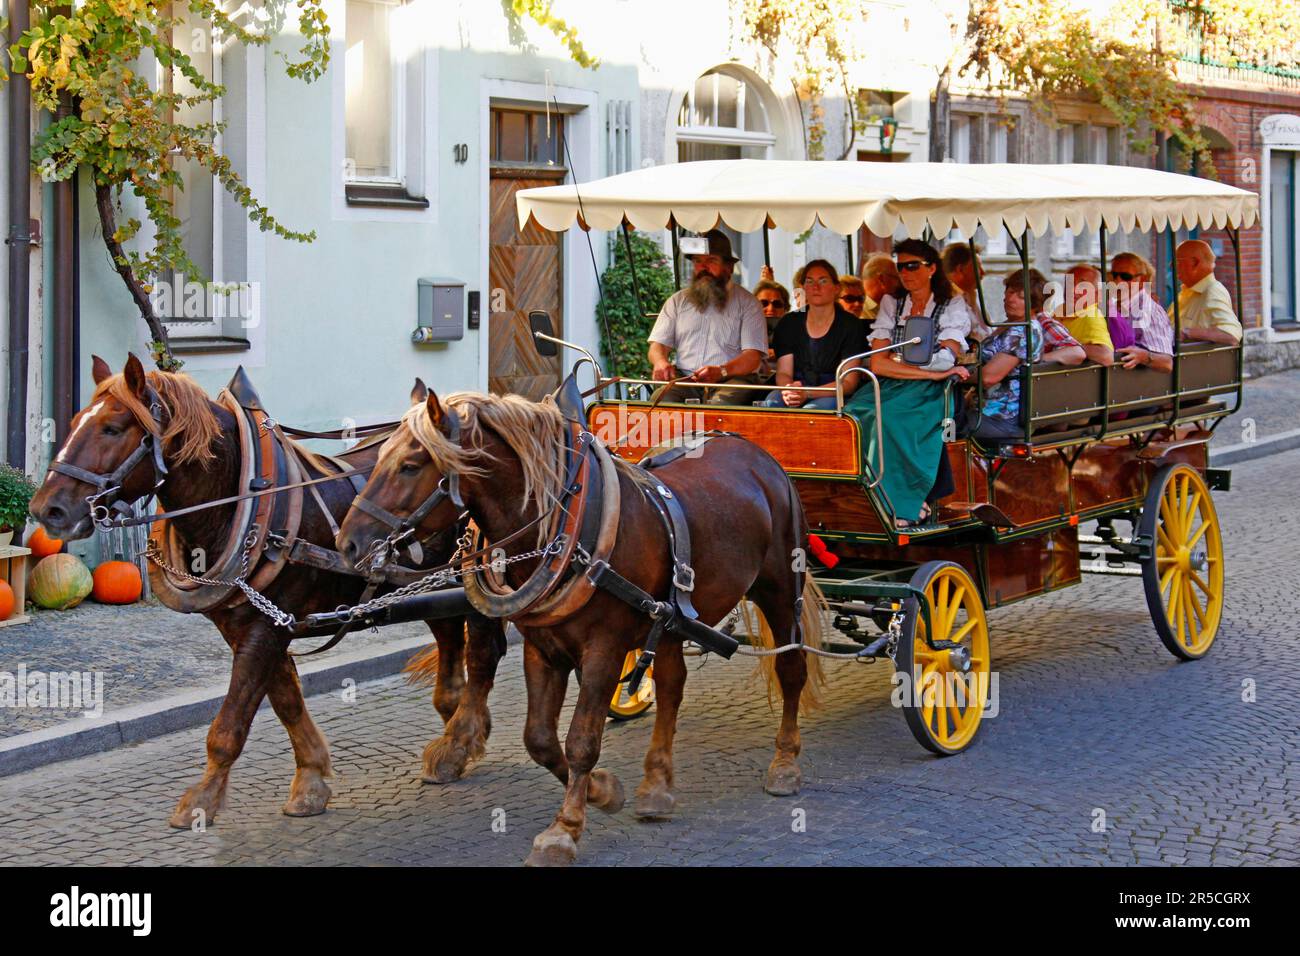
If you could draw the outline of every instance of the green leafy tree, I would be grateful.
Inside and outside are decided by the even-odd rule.
[[[178,112],[218,100],[225,89],[206,78],[190,59],[192,32],[178,29],[183,7],[208,31],[209,42],[266,45],[285,22],[286,1],[228,16],[214,0],[178,0],[160,3],[149,0],[85,0],[77,6],[38,0],[31,4],[32,26],[10,48],[11,69],[28,76],[34,105],[56,116],[38,136],[32,150],[32,163],[46,182],[65,181],[84,165],[92,177],[104,241],[114,264],[154,339],[150,346],[159,368],[176,370],[182,363],[171,354],[166,328],[150,299],[154,281],[171,269],[206,280],[185,249],[174,194],[185,187],[177,163],[188,159],[209,172],[262,229],[294,241],[311,241],[316,234],[292,230],[279,222],[255,197],[214,144],[223,122],[179,122]],[[289,76],[309,83],[323,75],[329,60],[329,29],[320,0],[292,0],[302,44],[295,57],[276,50]],[[143,225],[133,217],[118,223],[122,191],[128,188],[141,199],[153,229],[153,239],[143,251],[126,247]],[[136,72],[139,58],[148,52],[157,60],[164,81],[156,83]]]
[[[649,335],[657,314],[666,300],[676,291],[673,271],[659,244],[648,237],[632,232],[630,236],[636,275],[636,287],[640,293],[639,304],[634,288],[632,271],[629,267],[626,249],[622,241],[616,241],[611,262],[602,275],[602,300],[597,309],[603,353],[609,365],[606,374],[649,379],[652,369],[647,357]]]

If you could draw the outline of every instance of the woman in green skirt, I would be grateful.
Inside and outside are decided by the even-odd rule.
[[[936,488],[944,452],[944,386],[946,379],[967,380],[970,373],[956,362],[964,352],[974,317],[962,297],[954,294],[936,250],[923,240],[909,239],[895,243],[894,254],[903,288],[897,297],[885,296],[870,331],[870,347],[877,350],[902,341],[907,318],[919,315],[929,316],[935,324],[934,352],[929,363],[920,366],[903,363],[900,349],[871,356],[870,369],[879,377],[885,474],[879,488],[899,528],[926,521],[929,515],[928,497],[938,498],[952,489]],[[880,460],[876,442],[874,389],[860,387],[844,409],[860,423],[869,468]]]

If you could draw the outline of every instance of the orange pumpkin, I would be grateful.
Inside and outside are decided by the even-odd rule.
[[[49,537],[43,527],[38,525],[29,537],[26,545],[31,551],[33,556],[36,561],[53,554],[59,553],[63,547],[63,540]]]
[[[6,620],[10,618],[15,608],[15,596],[13,590],[7,581],[0,580],[0,620]]]
[[[136,565],[130,562],[121,560],[102,562],[93,572],[93,597],[97,602],[109,604],[130,604],[139,600],[142,592],[142,580],[140,572]]]

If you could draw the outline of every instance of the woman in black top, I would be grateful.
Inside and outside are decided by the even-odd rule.
[[[865,323],[836,304],[840,289],[838,274],[828,261],[817,259],[804,266],[802,281],[807,306],[806,310],[789,313],[780,320],[773,335],[773,348],[776,358],[776,388],[761,404],[767,407],[799,407],[834,410],[837,406],[834,393],[808,393],[804,388],[834,384],[836,369],[843,360],[866,351]],[[851,373],[844,380],[845,399],[854,392],[860,381],[859,373]]]

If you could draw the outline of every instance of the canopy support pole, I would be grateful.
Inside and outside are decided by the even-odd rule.
[[[1227,231],[1233,247],[1235,284],[1233,297],[1235,310],[1239,320],[1243,317],[1242,308],[1242,279],[1241,256],[1238,228],[1234,227]],[[1244,397],[1243,389],[1245,336],[1243,326],[1243,341],[1238,344],[1237,365],[1237,380],[1236,401],[1232,414],[1240,410]]]
[[[766,217],[765,217],[762,229],[762,236],[763,248],[764,264],[770,271],[771,265],[769,227]]]
[[[1172,223],[1168,229],[1169,264],[1171,283],[1171,300],[1173,312],[1173,374],[1172,378],[1173,408],[1168,428],[1174,430],[1180,409],[1181,325],[1179,302],[1179,284],[1177,274],[1176,251],[1176,231]]]
[[[974,237],[972,236],[968,243],[974,266],[977,279],[976,289],[981,321],[987,328],[989,325],[985,298],[980,278],[980,268],[978,262],[978,251]]]
[[[671,240],[671,245],[673,261],[673,266],[674,284],[675,290],[681,290],[681,261],[678,226],[674,218],[670,218]]]
[[[644,317],[645,313],[641,298],[634,259],[628,224],[625,218],[621,224],[621,229],[628,262],[637,310],[639,320]]]
[[[1030,422],[1033,407],[1032,400],[1033,381],[1032,366],[1033,342],[1032,321],[1035,315],[1031,299],[1029,232],[1026,228],[1017,249],[1020,255],[1022,266],[1022,280],[1026,352],[1024,364],[1025,387],[1019,411],[1026,442],[1030,440]]]
[[[1100,279],[1097,290],[1098,303],[1104,322],[1109,314],[1109,300],[1107,246],[1107,230],[1103,222],[1099,229],[1099,265]],[[1104,438],[1109,428],[1110,388],[1110,367],[1103,366],[1101,370],[1103,381],[1103,405],[1101,427],[1098,440]]]

